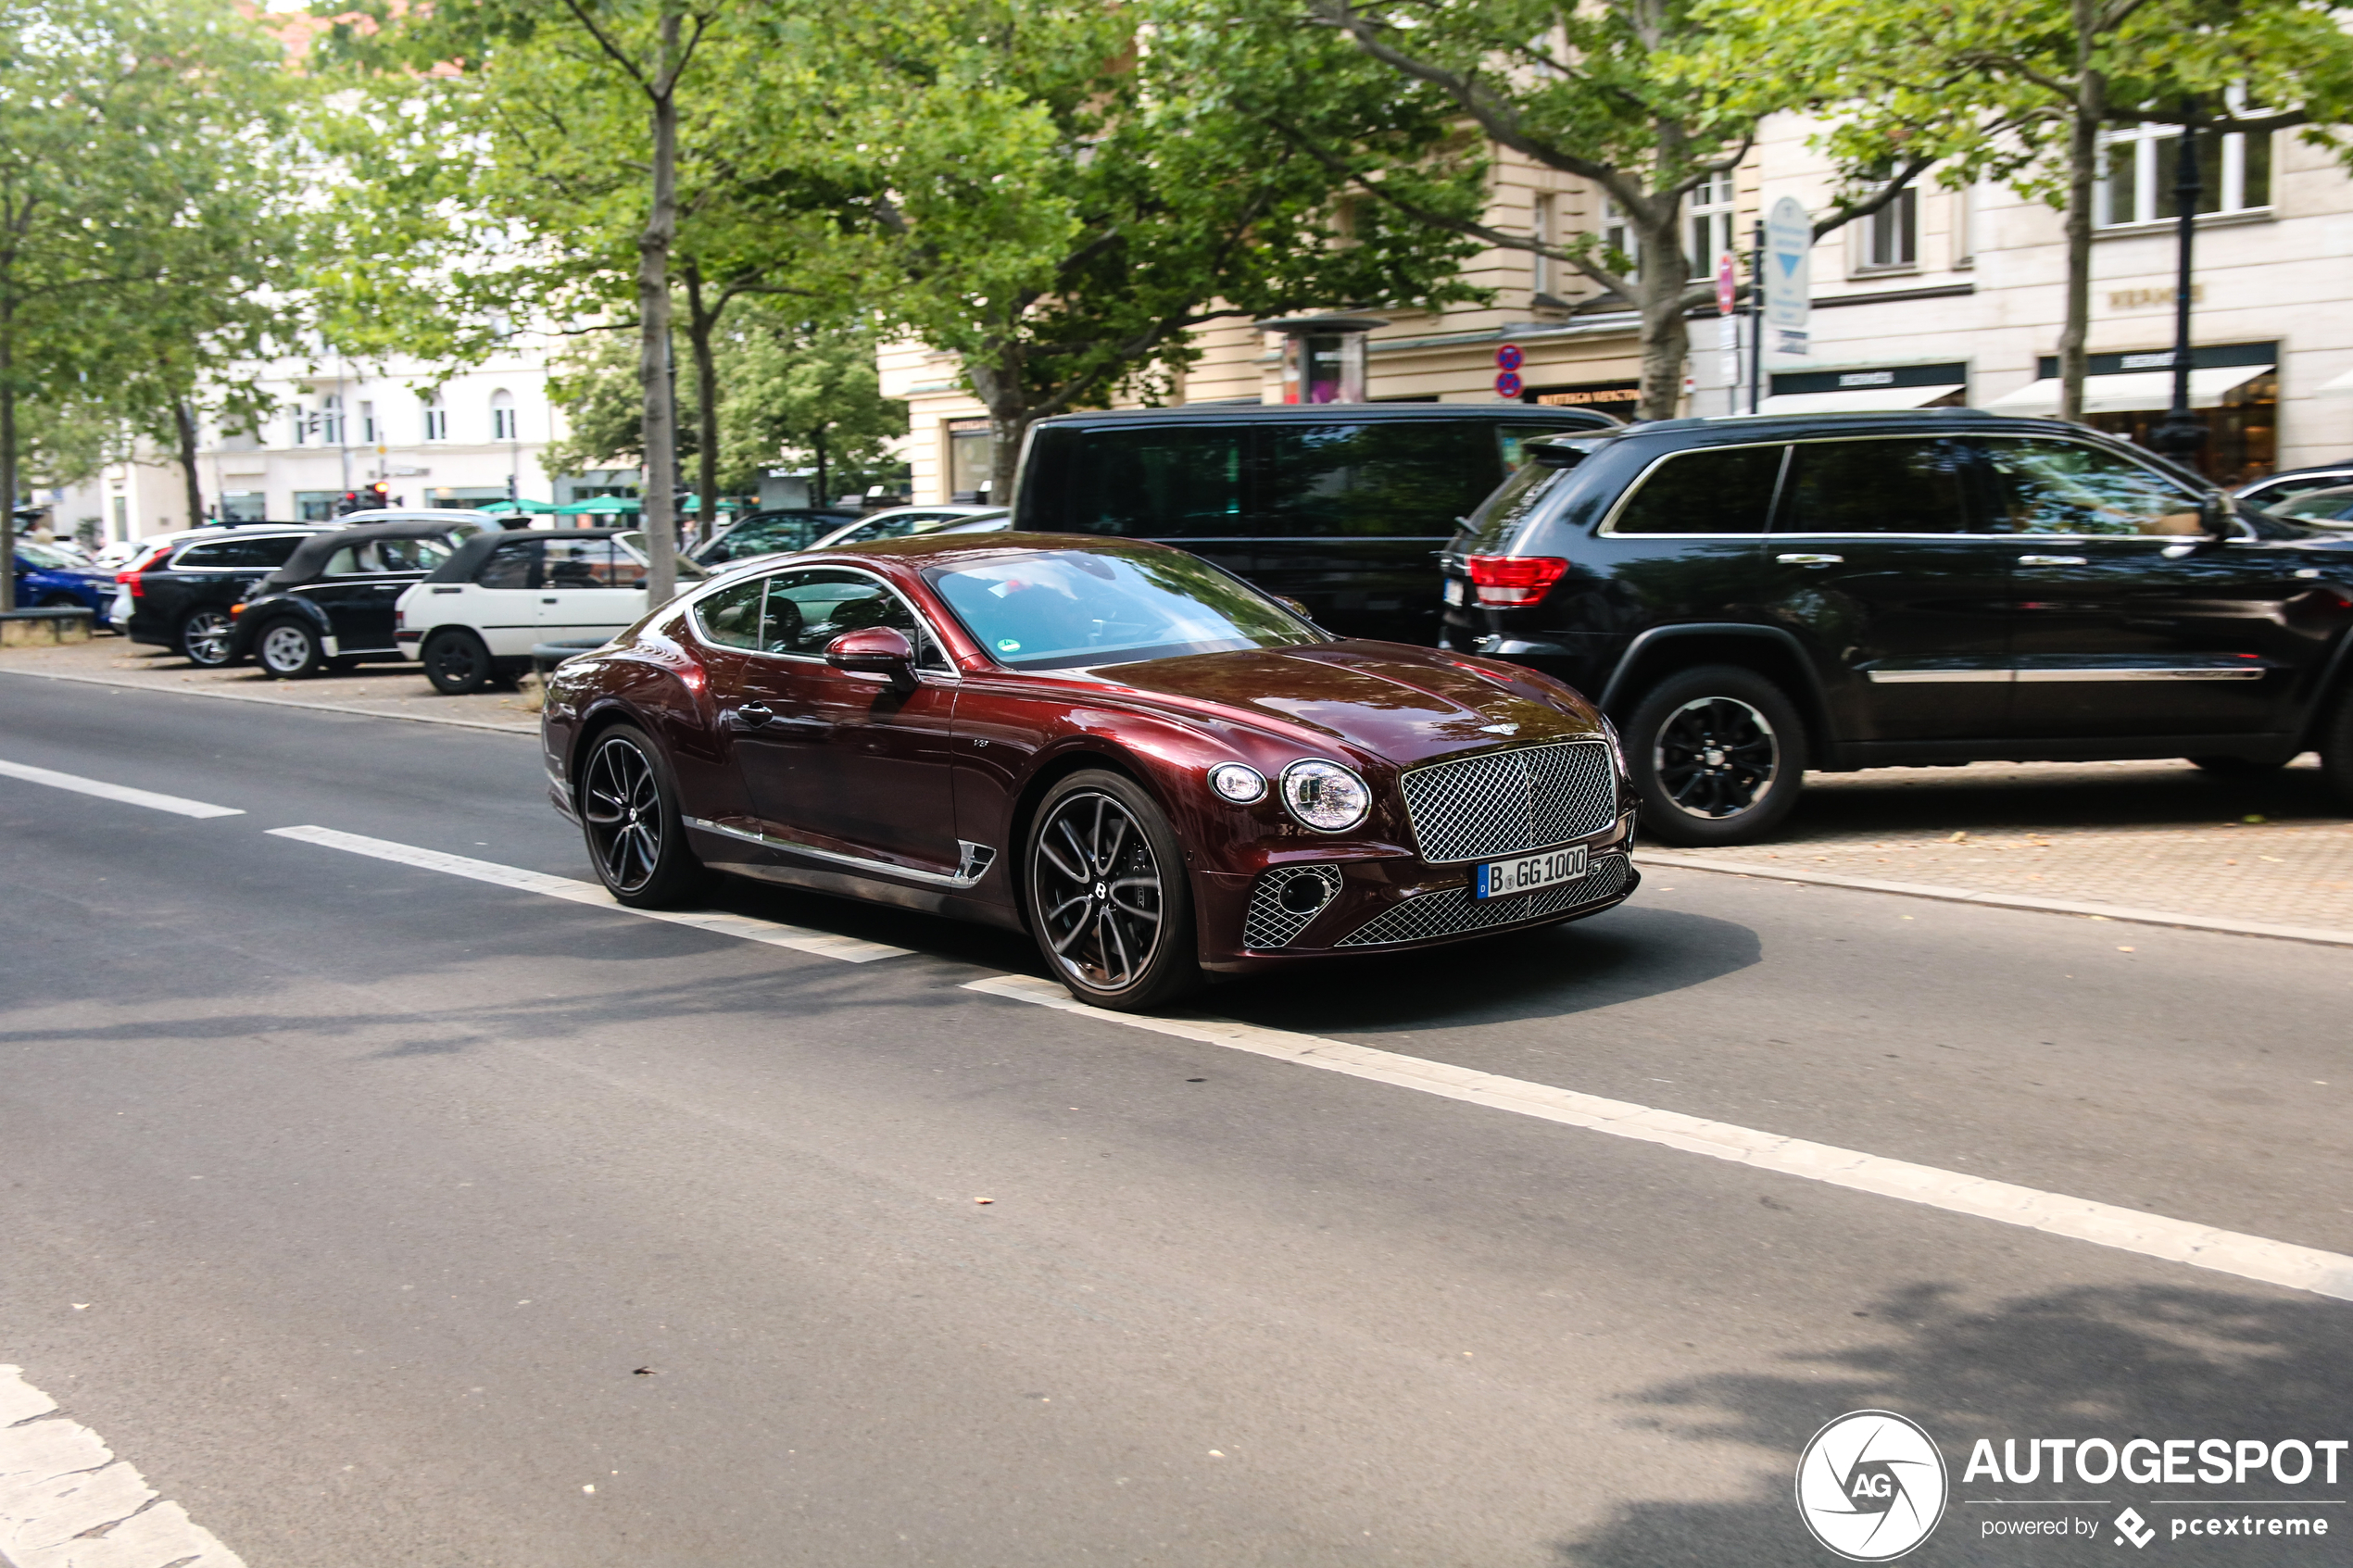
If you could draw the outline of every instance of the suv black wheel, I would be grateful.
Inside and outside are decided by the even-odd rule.
[[[1636,707],[1622,734],[1629,769],[1641,799],[1641,826],[1648,836],[1669,845],[1698,847],[1755,842],[1773,833],[1793,809],[1802,785],[1807,748],[1804,723],[1795,706],[1775,684],[1753,671],[1730,666],[1709,666],[1680,671],[1654,687]]]
[[[686,844],[677,789],[665,757],[648,735],[633,726],[617,725],[597,736],[581,774],[576,801],[593,862],[601,881],[619,902],[632,907],[659,908],[683,900],[705,886],[710,874]]]
[[[261,629],[253,643],[257,659],[265,673],[274,679],[298,679],[315,676],[326,668],[327,660],[320,638],[312,629],[298,620],[288,618],[271,621]]]
[[[490,684],[496,672],[490,653],[479,636],[468,630],[447,629],[437,632],[424,644],[421,655],[425,675],[435,689],[445,695],[467,695],[480,691]]]
[[[2318,746],[2325,780],[2339,799],[2349,809],[2353,809],[2353,686],[2338,693],[2332,709],[2321,728]]]
[[[1200,984],[1189,887],[1181,847],[1163,812],[1148,794],[1126,777],[1106,771],[1088,770],[1069,775],[1050,791],[1032,819],[1024,858],[1030,925],[1050,970],[1081,1002],[1115,1010],[1143,1010],[1176,998]]]
[[[179,641],[181,651],[190,663],[206,668],[219,668],[231,663],[230,642],[233,620],[225,610],[216,607],[208,607],[192,611],[183,621],[180,629]]]

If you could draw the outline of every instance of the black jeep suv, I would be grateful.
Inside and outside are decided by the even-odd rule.
[[[133,568],[117,575],[131,591],[131,611],[124,629],[132,642],[175,648],[193,664],[209,668],[231,663],[232,608],[263,578],[287,562],[297,546],[321,529],[317,526],[267,523],[230,529],[209,530],[148,555]]]
[[[2353,800],[2353,538],[2309,530],[2246,507],[2144,450],[2071,425],[1952,409],[1913,413],[1682,420],[1532,444],[1531,461],[1483,504],[1443,552],[1446,646],[1530,664],[1595,696],[1619,727],[1650,835],[1675,845],[1732,844],[1765,837],[1793,809],[1804,770],[1969,761],[2183,757],[2218,772],[2273,768],[2317,746],[2335,788]]]

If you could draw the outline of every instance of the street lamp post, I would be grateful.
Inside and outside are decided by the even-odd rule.
[[[2194,466],[2208,438],[2205,425],[2192,410],[2190,397],[2192,358],[2192,281],[2196,223],[2203,188],[2197,144],[2198,110],[2195,100],[2184,101],[2174,185],[2177,212],[2177,277],[2175,308],[2175,337],[2171,358],[2172,383],[2170,412],[2150,434],[2152,447],[2187,466]]]

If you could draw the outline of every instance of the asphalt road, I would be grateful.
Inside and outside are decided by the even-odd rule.
[[[975,978],[1043,973],[1027,945],[1003,935],[747,885],[726,909],[913,949],[853,964],[271,835],[308,824],[576,879],[590,875],[525,738],[0,676],[0,759],[239,809],[202,820],[0,776],[6,896],[0,908],[0,1355],[256,1568],[1409,1563],[1612,1567],[1829,1562],[1790,1495],[1799,1449],[1832,1416],[1879,1407],[1919,1421],[1946,1454],[1954,1505],[1909,1562],[2053,1563],[2138,1558],[2106,1521],[2137,1506],[2167,1558],[2296,1564],[2353,1559],[2353,1458],[2336,1484],[2065,1487],[1963,1479],[1977,1437],[2353,1438],[2353,1302],[964,989]],[[1661,872],[1619,912],[1533,936],[1219,988],[1202,1011],[2334,1252],[2353,1253],[2353,952],[1698,873]],[[2326,1538],[2173,1539],[2170,1521],[2220,1504],[2334,1519]],[[2099,1521],[2095,1537],[1989,1536],[1989,1521],[2070,1513]]]

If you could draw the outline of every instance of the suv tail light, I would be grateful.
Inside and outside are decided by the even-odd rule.
[[[1541,557],[1473,556],[1466,558],[1466,565],[1479,605],[1492,607],[1522,606],[1537,602],[1567,571],[1568,562],[1561,558]]]

